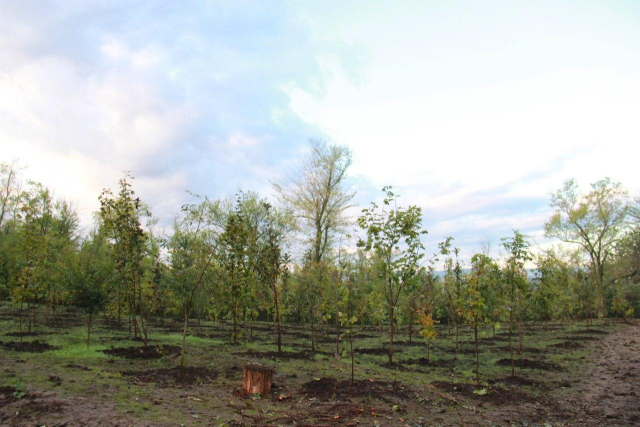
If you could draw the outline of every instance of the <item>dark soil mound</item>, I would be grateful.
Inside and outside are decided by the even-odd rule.
[[[579,341],[599,341],[600,339],[596,337],[589,336],[585,336],[575,335],[573,336],[569,336],[563,337],[568,340]]]
[[[303,384],[303,393],[316,398],[323,399],[328,399],[336,397],[372,397],[388,401],[406,398],[410,395],[408,389],[399,382],[392,382],[368,380],[356,380],[352,387],[349,380],[340,381],[334,378],[323,378]]]
[[[579,349],[584,347],[583,345],[577,342],[573,341],[563,341],[563,342],[555,344],[549,345],[549,347],[559,348],[568,349]]]
[[[45,335],[52,335],[55,333],[51,332],[25,332],[19,333],[21,332],[11,332],[4,335],[14,337],[31,337]]]
[[[256,358],[263,358],[285,360],[294,360],[311,359],[313,358],[313,354],[309,352],[301,351],[303,352],[284,352],[270,351],[262,352],[250,351],[245,352],[239,352],[234,354],[238,355],[245,356]]]
[[[130,377],[134,383],[156,383],[163,387],[190,385],[198,385],[215,380],[218,376],[217,372],[204,367],[186,367],[182,370],[177,366],[172,368],[150,370],[146,371],[124,371],[121,375]]]
[[[536,354],[543,354],[547,352],[543,349],[527,347],[523,347],[523,352],[527,353]],[[495,350],[508,353],[510,350],[508,346],[503,346],[499,347],[495,347]],[[514,349],[514,354],[519,353],[519,348],[518,346],[514,346],[513,351]]]
[[[498,383],[505,384],[509,386],[514,386],[518,387],[523,386],[531,386],[540,387],[542,383],[526,377],[518,376],[508,376],[500,378],[494,378],[487,381],[491,384],[495,384]]]
[[[565,368],[557,364],[538,361],[526,359],[515,359],[515,366],[521,368],[537,369],[541,370],[554,371],[564,371]],[[502,366],[511,366],[511,359],[505,358],[497,361],[495,365]]]
[[[91,371],[92,369],[86,366],[79,365],[77,364],[70,363],[63,366],[73,369],[77,369],[85,371]]]
[[[517,403],[531,401],[535,400],[535,398],[525,393],[512,389],[508,389],[493,387],[478,390],[475,385],[464,383],[456,383],[444,381],[435,381],[431,384],[438,389],[455,395],[459,395],[476,400],[488,402],[496,405],[500,405]]]
[[[19,343],[21,342],[10,342],[4,343],[0,340],[0,345],[7,350],[14,351],[29,352],[36,353],[40,353],[51,350],[56,350],[61,348],[59,347],[53,346],[47,343],[36,340],[37,341]]]
[[[442,367],[449,368],[454,365],[454,360],[450,359],[429,360],[425,358],[419,358],[417,359],[411,359],[403,360],[402,363],[407,364],[414,364],[422,366],[433,367]]]
[[[459,348],[457,352],[456,351],[455,347],[451,348],[442,348],[438,350],[452,354],[460,354],[475,355],[475,349],[473,348]],[[483,353],[487,350],[480,347],[479,349],[479,353]]]
[[[104,353],[110,355],[130,359],[157,359],[172,354],[180,354],[181,348],[177,346],[166,345],[164,346],[130,347],[120,347],[103,350]]]
[[[383,368],[406,372],[425,372],[421,370],[420,369],[412,368],[406,366],[401,363],[395,362],[390,364],[387,362],[385,363],[378,365],[382,367],[384,367]]]
[[[585,334],[600,335],[604,335],[608,334],[608,332],[600,330],[592,329],[586,329],[584,330],[580,330],[573,332],[576,334]]]
[[[361,348],[359,349],[354,349],[354,353],[360,354],[379,355],[388,355],[389,353],[389,349],[387,348]],[[395,349],[394,347],[394,354],[396,353],[400,353],[403,351],[400,349]]]
[[[424,342],[420,342],[419,340],[417,341],[411,341],[413,342],[405,341],[394,341],[393,345],[396,346],[396,345],[401,346],[409,346],[422,347],[426,347],[426,343]],[[388,348],[389,342],[385,342],[384,341],[383,345]]]
[[[0,386],[0,408],[10,403],[19,399],[19,392],[16,388],[9,386]]]

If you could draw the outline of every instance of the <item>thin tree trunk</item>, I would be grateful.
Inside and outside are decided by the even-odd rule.
[[[477,387],[480,387],[479,374],[479,353],[478,332],[477,319],[477,315],[476,318],[476,322],[474,326],[475,351],[476,355],[476,383]]]
[[[390,332],[389,353],[389,365],[392,365],[393,361],[393,350],[394,328],[394,307],[392,306],[391,305],[389,314],[390,324]]]
[[[233,328],[232,332],[233,344],[236,344],[237,342],[237,310],[235,309],[233,309]]]
[[[181,351],[180,368],[179,379],[182,380],[184,367],[185,357],[186,336],[187,332],[188,320],[188,312],[185,312],[183,318],[183,325],[182,344]]]
[[[278,353],[281,353],[281,328],[279,310],[279,305],[277,293],[277,290],[274,285],[272,288],[274,292],[275,310],[276,328]],[[312,337],[312,341],[313,343],[313,339]],[[313,345],[312,343],[312,347],[313,349]]]
[[[19,310],[19,319],[20,339],[20,345],[21,351],[23,348],[23,320],[22,316],[23,308],[23,302],[21,299]]]
[[[510,353],[512,368],[511,376],[514,377],[515,375],[515,363],[514,356],[512,339],[513,331],[513,318],[512,309],[509,313],[509,345]]]
[[[89,314],[87,320],[88,335],[87,336],[87,347],[89,350],[90,346],[91,330],[93,315],[94,314]]]

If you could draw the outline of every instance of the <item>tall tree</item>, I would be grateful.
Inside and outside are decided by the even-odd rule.
[[[551,195],[551,206],[555,208],[554,214],[545,224],[545,233],[547,237],[557,238],[564,242],[579,245],[588,256],[594,286],[598,299],[598,313],[600,317],[605,316],[605,295],[608,285],[605,281],[605,274],[614,252],[616,245],[624,231],[629,210],[629,206],[627,202],[627,193],[620,183],[606,178],[591,184],[591,190],[586,194],[580,194],[577,182],[573,179],[566,181],[561,189]]]
[[[285,188],[279,185],[274,186],[283,202],[292,209],[297,219],[300,228],[306,235],[311,248],[312,261],[317,264],[321,262],[334,241],[334,234],[349,223],[344,214],[355,194],[347,191],[343,188],[347,173],[352,161],[351,151],[346,146],[330,145],[321,140],[310,140],[311,152],[310,156],[298,169],[296,178],[291,187]]]
[[[420,261],[424,255],[421,251],[424,247],[420,240],[421,234],[426,234],[427,230],[421,230],[422,224],[421,208],[414,206],[403,208],[397,206],[397,196],[392,191],[392,187],[383,187],[385,196],[381,207],[373,201],[371,207],[363,209],[362,214],[358,219],[358,224],[360,228],[366,231],[366,240],[359,239],[358,246],[368,251],[373,251],[380,260],[380,273],[384,288],[384,293],[389,312],[390,339],[389,346],[389,364],[393,364],[394,319],[398,301],[406,285],[414,278],[419,268]]]

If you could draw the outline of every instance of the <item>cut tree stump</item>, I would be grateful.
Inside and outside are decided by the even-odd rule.
[[[244,393],[249,394],[260,394],[264,395],[269,394],[272,381],[272,377],[276,367],[270,367],[260,364],[254,363],[252,364],[248,364],[243,367],[243,375],[242,388]]]

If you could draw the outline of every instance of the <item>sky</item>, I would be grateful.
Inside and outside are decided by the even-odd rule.
[[[382,200],[382,186],[392,185],[402,204],[422,207],[427,251],[436,252],[438,242],[451,235],[466,258],[490,241],[493,255],[500,255],[500,240],[516,229],[529,235],[533,245],[549,245],[541,229],[552,212],[549,194],[574,177],[586,192],[589,184],[606,176],[621,182],[635,198],[640,195],[637,165],[640,141],[640,2],[636,1],[251,1],[0,1],[0,162],[19,161],[25,178],[39,181],[77,206],[84,227],[89,225],[103,187],[115,189],[125,170],[135,176],[134,189],[164,226],[170,225],[182,204],[192,201],[186,190],[213,198],[232,196],[237,190],[253,190],[273,198],[272,183],[285,183],[308,151],[309,137],[351,147],[354,161],[345,186],[357,192],[352,217],[372,201]]]

